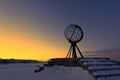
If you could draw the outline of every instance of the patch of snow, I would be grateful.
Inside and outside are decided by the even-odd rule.
[[[84,65],[85,65],[89,68],[88,69],[92,71],[92,75],[96,76],[99,78],[96,80],[120,80],[120,64],[119,66],[118,62],[112,61],[108,59],[99,59],[101,58],[96,59],[92,58],[93,59],[89,58],[85,59],[87,58],[79,60],[82,61]]]
[[[47,67],[42,71],[40,73],[36,73],[39,75],[39,80],[95,80],[88,72],[79,67],[70,67],[58,66],[55,66],[51,67]]]
[[[80,59],[80,61],[108,61],[108,59],[103,59],[105,58],[101,59],[103,58],[98,59],[94,58],[96,59],[92,58],[82,58],[84,59]]]
[[[91,64],[118,64],[114,62],[84,62],[84,64],[90,65]]]
[[[39,63],[27,63],[21,64],[22,63],[18,64],[6,64],[0,65],[0,80],[37,80],[36,77],[36,73],[35,75],[34,71],[36,68],[36,66],[41,65],[43,64]]]
[[[95,75],[104,75],[109,74],[107,75],[112,74],[120,74],[120,70],[108,70],[104,71],[96,71],[92,73]]]
[[[38,66],[43,66],[43,63],[25,63],[23,64],[8,64],[0,65],[0,80],[95,80],[88,72],[79,67],[67,67],[61,66],[45,67],[46,68],[42,71],[37,73],[34,73],[34,70],[38,68]]]
[[[45,67],[46,68],[42,71],[37,73],[34,73],[34,69],[35,71],[38,67],[39,69],[39,66],[43,66],[43,63],[23,63],[25,64],[19,63],[21,64],[4,64],[2,65],[1,63],[0,68],[0,80],[95,80],[94,77],[93,77],[88,73],[89,72],[79,67],[69,67],[61,66]],[[120,73],[120,71],[118,70],[107,70],[109,71],[105,70],[107,71],[97,71],[93,72],[93,74],[98,75],[116,73],[114,74]],[[96,80],[120,80],[120,76],[113,76],[109,77],[101,77]],[[109,66],[89,66],[92,68],[106,68]],[[112,66],[111,67],[120,67],[116,65]],[[110,66],[108,67],[110,68]]]
[[[120,66],[118,65],[114,65],[110,66],[89,66],[88,69],[103,69],[114,68],[115,69],[116,68],[120,68]]]
[[[96,79],[99,80],[120,80],[120,76],[114,76],[110,77],[103,77]]]

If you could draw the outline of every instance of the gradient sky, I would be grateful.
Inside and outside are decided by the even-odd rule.
[[[120,57],[120,53],[116,52],[115,53],[114,55],[114,51],[120,51],[120,20],[120,1],[118,0],[51,0],[0,0],[0,58],[7,58],[26,59],[47,60],[47,59],[55,57],[65,57],[67,53],[68,49],[70,45],[64,36],[64,30],[67,25],[72,24],[76,24],[80,25],[83,29],[84,33],[84,37],[83,39],[78,45],[83,53],[83,55],[94,55],[91,53],[95,53],[101,54],[101,55],[105,53],[107,55],[111,54],[110,58],[112,56],[115,58]],[[111,52],[108,51],[112,51],[112,55]]]

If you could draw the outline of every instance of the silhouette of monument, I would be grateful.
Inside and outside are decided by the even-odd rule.
[[[80,61],[79,56],[82,58],[84,58],[84,57],[81,52],[78,46],[77,47],[77,43],[81,41],[83,38],[83,33],[82,29],[79,25],[73,24],[71,24],[67,26],[65,30],[64,34],[66,38],[71,45],[68,51],[66,58],[53,58],[48,61],[48,64],[44,65],[47,66],[59,65],[70,66],[82,66],[82,62]]]
[[[81,57],[82,59],[84,57],[81,52],[78,46],[77,47],[77,43],[81,41],[83,38],[83,33],[82,29],[79,25],[73,24],[71,24],[67,26],[65,30],[64,34],[66,38],[69,42],[71,45],[68,51],[66,58],[78,58],[78,54],[79,52],[79,54]],[[78,49],[78,53],[77,52]]]

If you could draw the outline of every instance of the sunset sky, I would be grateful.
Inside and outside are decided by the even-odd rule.
[[[67,53],[68,49],[70,45],[64,36],[64,30],[67,25],[72,24],[77,24],[81,26],[83,30],[84,34],[84,37],[82,41],[78,43],[79,48],[80,48],[83,53],[83,55],[101,55],[109,57],[114,57],[114,59],[120,57],[120,52],[119,54],[120,48],[120,1],[118,0],[0,0],[0,58],[6,58],[25,59],[46,60],[50,58],[57,57],[65,57]]]

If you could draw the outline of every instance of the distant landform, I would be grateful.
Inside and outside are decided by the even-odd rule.
[[[0,59],[0,64],[13,63],[39,63],[41,61],[33,60],[29,60],[17,59]]]

